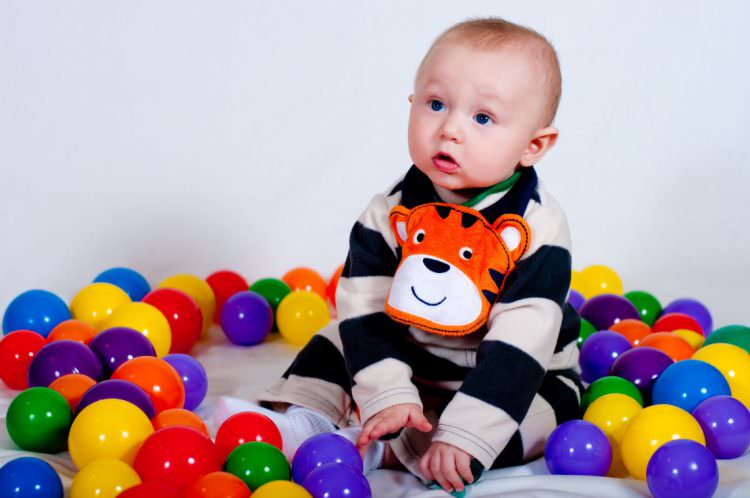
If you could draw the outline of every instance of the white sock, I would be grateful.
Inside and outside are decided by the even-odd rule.
[[[363,470],[365,474],[371,471],[382,467],[382,465],[384,454],[385,443],[376,439],[369,444],[363,458]],[[346,428],[337,430],[334,433],[346,438],[356,445],[356,442],[362,427],[356,426]]]
[[[321,433],[333,432],[336,428],[334,424],[321,414],[309,409],[294,405],[290,406],[285,413],[278,412],[264,408],[256,404],[242,399],[229,397],[221,397],[217,402],[212,418],[214,424],[217,429],[227,418],[237,413],[248,411],[259,413],[267,416],[275,423],[281,433],[283,444],[283,454],[291,461],[298,447],[307,439]]]

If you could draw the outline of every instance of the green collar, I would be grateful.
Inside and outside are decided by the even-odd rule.
[[[517,181],[521,175],[521,171],[516,171],[508,178],[490,187],[460,205],[468,207],[473,207],[479,203],[488,196],[492,194],[509,190]]]

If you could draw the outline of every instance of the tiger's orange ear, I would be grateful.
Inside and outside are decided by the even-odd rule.
[[[411,212],[411,210],[401,205],[396,205],[391,210],[389,214],[389,219],[392,231],[399,245],[403,245],[407,239],[406,226],[408,218]]]
[[[530,243],[530,229],[522,217],[514,214],[507,214],[499,217],[493,225],[493,229],[502,239],[510,252],[513,262],[518,261],[528,248]]]

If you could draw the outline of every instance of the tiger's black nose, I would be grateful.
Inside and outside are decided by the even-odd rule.
[[[450,269],[449,265],[443,262],[430,258],[425,257],[423,260],[424,265],[431,271],[437,273],[442,273],[446,272]]]

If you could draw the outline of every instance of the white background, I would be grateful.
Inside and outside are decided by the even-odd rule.
[[[748,288],[750,265],[747,198],[750,194],[749,9],[745,2],[668,1],[513,2],[397,1],[373,2],[339,1],[0,1],[0,312],[20,291],[43,287],[68,300],[104,268],[125,265],[141,271],[154,285],[175,272],[205,276],[221,267],[239,271],[249,280],[282,274],[293,266],[310,265],[328,277],[345,256],[349,228],[374,192],[386,189],[410,164],[406,145],[407,99],[417,64],[435,36],[451,24],[471,16],[499,15],[539,30],[556,45],[562,64],[564,89],[557,125],[562,131],[558,145],[537,167],[541,176],[567,212],[573,233],[575,268],[607,263],[619,272],[627,289],[648,289],[665,303],[677,297],[696,297],[710,306],[717,324],[750,323]]]

